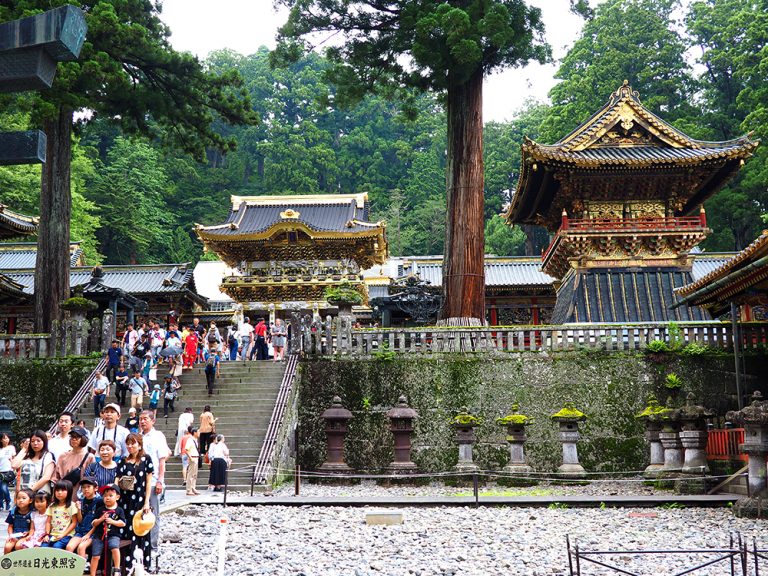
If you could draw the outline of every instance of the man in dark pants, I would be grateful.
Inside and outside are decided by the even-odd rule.
[[[119,341],[115,339],[111,342],[111,346],[107,351],[105,358],[107,361],[107,367],[105,373],[110,382],[114,384],[117,371],[120,365],[123,352],[119,347]]]
[[[256,337],[255,351],[257,360],[268,360],[268,348],[266,340],[267,334],[267,327],[264,318],[259,318],[257,324],[254,329],[254,333]]]

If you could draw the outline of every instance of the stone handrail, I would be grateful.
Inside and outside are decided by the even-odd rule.
[[[0,362],[14,362],[18,360],[33,358],[43,358],[49,356],[50,348],[50,334],[0,334]]]
[[[293,338],[292,346],[307,355],[328,355],[333,354],[359,356],[387,353],[412,353],[429,354],[445,352],[508,352],[564,350],[585,348],[621,351],[642,350],[650,341],[659,340],[673,346],[694,343],[721,349],[733,349],[732,324],[723,322],[679,322],[671,332],[669,323],[560,325],[532,326],[466,327],[424,327],[381,329],[353,329],[349,318],[332,319],[328,316],[324,322],[317,319],[310,323],[303,323],[297,332],[300,338]],[[768,324],[756,323],[739,324],[742,348],[747,350],[768,347]]]

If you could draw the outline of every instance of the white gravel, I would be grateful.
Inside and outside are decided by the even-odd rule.
[[[366,526],[365,513],[381,509],[259,506],[251,507],[189,506],[183,514],[172,513],[163,515],[163,535],[180,535],[181,543],[161,545],[161,573],[191,576],[216,574],[219,518],[229,517],[225,575],[302,575],[306,576],[419,575],[568,575],[565,534],[584,549],[619,550],[672,548],[679,549],[724,548],[732,531],[768,544],[764,521],[736,519],[727,508],[641,509],[484,508],[462,507],[396,508],[404,514],[404,524],[392,526]],[[624,569],[654,576],[673,573],[706,560],[704,556],[657,557],[620,554],[610,560]],[[719,563],[694,573],[698,576],[729,574],[728,563]],[[582,575],[617,574],[598,567],[591,568],[582,562]]]

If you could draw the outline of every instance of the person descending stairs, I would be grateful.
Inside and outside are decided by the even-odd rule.
[[[257,461],[279,390],[286,364],[267,362],[245,362],[235,361],[220,363],[220,376],[215,381],[213,394],[209,396],[206,387],[206,380],[203,363],[185,371],[180,379],[182,385],[175,403],[175,411],[164,418],[159,412],[155,428],[164,432],[170,446],[175,444],[179,416],[190,406],[194,415],[194,426],[200,426],[200,415],[206,405],[210,406],[216,421],[215,433],[224,435],[232,461],[231,471],[229,475],[229,490],[250,490],[252,467]],[[181,456],[173,456],[167,461],[166,484],[170,489],[179,489],[183,486]],[[203,489],[207,488],[209,468],[202,460],[198,486]]]

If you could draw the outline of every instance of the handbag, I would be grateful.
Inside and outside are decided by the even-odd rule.
[[[5,471],[0,473],[0,480],[5,483],[9,486],[14,486],[16,481],[16,474],[12,471]]]
[[[86,450],[86,454],[83,458],[78,466],[65,474],[62,479],[70,482],[73,486],[80,482],[82,475],[82,468],[85,461],[88,458],[89,454]]]
[[[136,476],[121,476],[118,480],[118,485],[121,490],[130,491],[134,490],[136,481]]]

